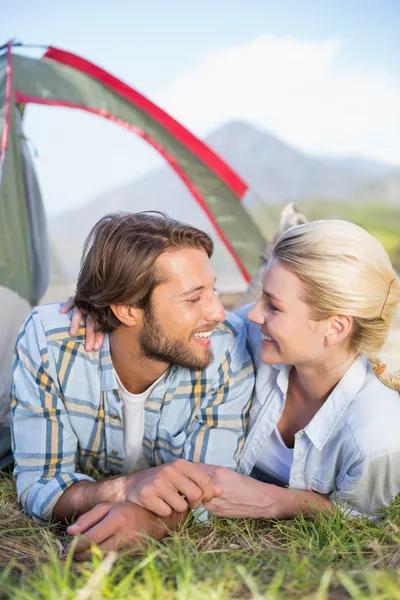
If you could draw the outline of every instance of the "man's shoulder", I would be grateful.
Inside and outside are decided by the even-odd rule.
[[[78,335],[73,338],[69,337],[69,332],[71,317],[71,313],[65,314],[60,313],[61,303],[52,303],[35,307],[26,321],[22,333],[23,336],[28,336],[33,334],[42,339],[46,339],[47,342],[61,342],[72,339],[76,341],[83,339],[84,331],[83,323],[82,328],[78,331]]]
[[[226,312],[226,317],[225,321],[221,323],[217,326],[215,330],[215,334],[225,337],[227,341],[229,338],[234,339],[240,337],[243,333],[245,331],[245,327],[242,319],[235,314],[234,313]]]
[[[227,312],[225,321],[217,326],[212,335],[211,340],[214,359],[207,369],[208,376],[218,371],[221,365],[228,361],[230,367],[234,372],[252,366],[252,359],[246,335],[246,329],[242,320],[234,314]]]
[[[244,306],[237,310],[235,314],[243,323],[246,330],[247,338],[250,345],[251,351],[256,363],[257,368],[260,362],[259,358],[261,346],[261,341],[260,326],[253,322],[248,319],[248,313],[255,303],[251,303]]]

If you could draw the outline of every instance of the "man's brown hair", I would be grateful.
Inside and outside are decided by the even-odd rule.
[[[213,242],[206,233],[196,228],[172,219],[161,213],[138,212],[140,213],[119,213],[106,215],[95,224],[85,242],[82,257],[75,298],[75,305],[95,318],[101,331],[109,332],[122,325],[109,306],[125,304],[144,309],[148,308],[153,290],[162,281],[162,274],[156,273],[155,262],[162,253],[182,248],[203,248],[210,258],[213,251]]]

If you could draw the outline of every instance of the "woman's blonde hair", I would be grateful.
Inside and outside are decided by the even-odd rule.
[[[339,220],[319,220],[293,227],[282,234],[274,247],[273,256],[301,280],[304,287],[304,299],[310,308],[313,320],[321,320],[335,314],[341,314],[353,317],[353,326],[350,341],[351,349],[358,354],[364,354],[368,357],[377,376],[385,385],[400,392],[400,377],[386,372],[386,367],[377,356],[382,347],[389,332],[396,308],[400,302],[400,278],[396,273],[386,252],[380,242],[362,228],[350,222]]]

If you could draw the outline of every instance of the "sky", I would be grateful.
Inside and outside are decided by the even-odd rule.
[[[228,120],[241,118],[271,133],[305,153],[339,156],[356,155],[400,166],[400,0],[167,0],[85,0],[52,0],[0,0],[0,44],[15,37],[26,43],[49,44],[77,53],[108,70],[154,101],[201,138]],[[25,132],[30,141],[48,215],[59,214],[90,200],[98,194],[133,180],[164,163],[152,148],[128,132],[98,117],[63,108],[29,106],[26,112]]]

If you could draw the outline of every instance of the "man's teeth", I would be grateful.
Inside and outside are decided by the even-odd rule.
[[[274,341],[273,338],[265,334],[262,334],[263,340],[271,342]]]
[[[212,331],[208,331],[206,332],[199,332],[194,335],[194,338],[206,340],[209,339],[210,335],[211,335]]]

